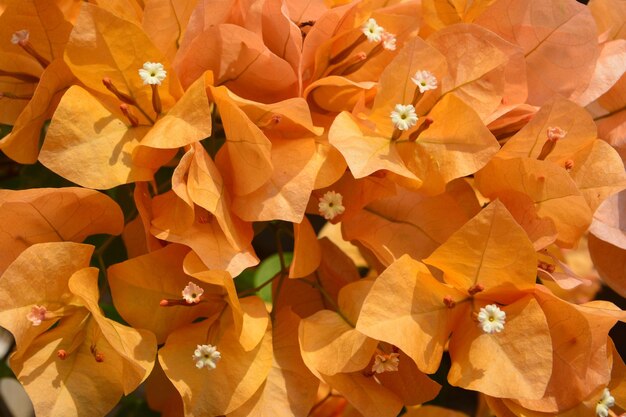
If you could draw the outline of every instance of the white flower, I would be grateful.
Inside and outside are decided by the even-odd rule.
[[[394,109],[395,110],[391,112],[390,116],[395,128],[396,128],[402,131],[409,129],[416,124],[418,120],[418,116],[416,114],[414,106],[410,104],[408,105],[397,104]]]
[[[384,32],[381,37],[383,44],[384,49],[392,51],[396,50],[396,36],[393,34],[388,32]]]
[[[393,353],[389,354],[376,354],[374,363],[372,367],[372,371],[379,374],[385,372],[398,371],[399,361],[399,353]]]
[[[609,413],[609,408],[615,405],[615,401],[613,396],[611,396],[610,391],[606,387],[603,392],[601,397],[596,406],[596,412],[597,416],[602,417],[608,417]]]
[[[215,369],[217,363],[221,358],[221,353],[217,350],[215,346],[211,345],[197,345],[197,348],[194,352],[192,358],[196,363],[196,367],[199,369],[206,367],[210,370]]]
[[[567,131],[565,131],[559,127],[549,127],[547,130],[547,136],[549,141],[556,141],[560,139],[562,139],[567,135]]]
[[[342,204],[343,196],[339,193],[334,192],[336,191],[327,191],[319,200],[318,208],[321,215],[323,215],[325,219],[330,220],[341,214],[345,211],[345,207]]]
[[[191,303],[196,303],[200,302],[201,297],[204,292],[204,289],[192,282],[189,282],[182,292],[183,299],[188,303],[193,304]]]
[[[38,326],[46,319],[46,315],[47,311],[46,307],[36,305],[31,308],[31,310],[27,315],[27,319],[31,322],[33,326]]]
[[[506,313],[494,304],[490,304],[480,309],[477,317],[479,322],[480,326],[485,333],[496,333],[501,332],[504,328],[505,321],[506,317]]]
[[[161,83],[166,77],[167,73],[161,63],[155,63],[147,62],[143,64],[143,68],[138,70],[138,72],[144,84],[157,85],[161,85]]]
[[[384,28],[378,25],[375,19],[371,18],[362,26],[362,33],[367,37],[368,41],[373,42],[380,42],[382,38],[384,32]]]
[[[424,93],[425,91],[432,90],[436,89],[438,84],[437,78],[430,72],[426,70],[418,70],[411,79],[418,87],[420,91],[420,93]]]
[[[25,29],[21,30],[20,30],[13,33],[11,39],[11,43],[15,45],[19,44],[21,42],[27,42],[29,39],[29,31]]]

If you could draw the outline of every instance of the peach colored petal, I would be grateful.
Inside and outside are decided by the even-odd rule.
[[[76,187],[33,189],[16,191],[8,190],[0,190],[0,228],[3,232],[0,236],[0,243],[4,249],[0,254],[0,273],[24,250],[32,244],[57,241],[70,241],[81,242],[89,235],[104,233],[115,235],[121,233],[123,222],[123,214],[118,205],[106,195],[95,191]]]
[[[423,262],[443,270],[445,282],[463,291],[469,290],[472,286],[480,284],[485,288],[479,295],[488,299],[504,303],[510,302],[518,297],[519,292],[534,288],[536,276],[537,258],[533,247],[525,232],[517,223],[502,203],[496,200],[452,235],[449,239]]]
[[[209,72],[194,82],[169,112],[159,119],[152,129],[147,133],[141,141],[141,145],[156,148],[178,148],[201,140],[211,136],[212,126],[212,114],[206,89],[213,82]]]
[[[178,329],[169,336],[164,347],[159,350],[159,362],[168,377],[182,396],[186,415],[216,415],[227,414],[241,406],[254,395],[265,380],[271,368],[272,362],[272,337],[269,328],[258,345],[250,350],[245,350],[239,341],[239,336],[235,333],[230,313],[224,313],[220,320],[211,319]],[[214,370],[197,369],[191,357],[197,344],[209,342],[222,353],[222,358]],[[244,320],[245,326],[255,326],[257,322]],[[244,327],[243,332],[249,332],[252,328]],[[187,356],[189,360],[180,360]]]
[[[552,341],[546,317],[539,304],[532,296],[528,295],[512,304],[501,308],[506,314],[506,324],[502,332],[489,334],[484,332],[476,323],[467,318],[455,328],[450,341],[449,349],[452,363],[447,380],[453,385],[477,391],[496,397],[537,399],[543,396],[552,373]]]
[[[373,252],[383,264],[388,265],[406,253],[415,259],[422,259],[428,256],[454,232],[470,219],[462,207],[460,196],[464,194],[474,199],[474,214],[478,212],[478,205],[470,187],[466,184],[458,184],[450,188],[448,192],[432,197],[427,197],[399,188],[396,195],[371,202],[352,217],[342,221],[342,230],[347,240],[357,240]],[[446,216],[440,215],[445,210]]]
[[[290,265],[289,274],[289,278],[302,278],[314,272],[318,267],[321,261],[321,250],[314,230],[306,215],[300,224],[294,222],[294,252],[292,261]]]
[[[84,187],[106,189],[130,182],[152,180],[152,170],[133,164],[133,153],[149,128],[140,126],[135,128],[127,126],[126,121],[114,115],[86,90],[78,86],[73,86],[66,93],[60,103],[50,125],[38,160],[54,172]]]
[[[210,88],[212,95],[219,110],[227,139],[216,156],[216,163],[220,171],[226,180],[232,192],[236,195],[244,195],[255,191],[268,181],[273,170],[271,159],[271,143],[263,133],[247,116],[228,95],[228,90],[224,87]]]
[[[176,77],[171,70],[171,64],[166,61],[161,53],[152,43],[146,34],[135,24],[97,6],[87,4],[82,7],[65,51],[65,60],[72,71],[85,87],[112,98],[112,95],[103,84],[102,79],[107,76],[119,90],[135,99],[144,112],[154,119],[155,115],[151,101],[151,89],[144,85],[137,72],[146,61],[162,63],[169,74],[158,88],[163,107],[167,111],[183,93]],[[144,116],[137,114],[140,120],[145,120]]]
[[[559,0],[548,2],[537,0],[524,1],[502,0],[495,3],[475,21],[508,41],[523,47],[526,62],[528,85],[528,104],[541,105],[557,94],[566,97],[576,96],[585,89],[591,78],[599,53],[595,24],[588,8],[584,5],[566,0]]]
[[[532,199],[540,218],[546,217],[551,219],[555,224],[558,234],[556,244],[565,247],[574,247],[591,222],[592,213],[587,203],[568,173],[562,168],[548,161],[517,158],[506,160],[494,158],[488,165],[476,174],[476,186],[481,193],[495,200],[501,192],[515,191],[526,194]]]
[[[41,130],[45,121],[51,118],[58,103],[65,90],[74,81],[74,77],[62,60],[55,60],[45,69],[31,99],[15,121],[11,133],[0,141],[0,149],[13,160],[23,164],[31,164],[36,162],[39,151],[39,145]]]
[[[395,345],[407,354],[416,364],[421,371],[428,373],[436,371],[439,366],[443,350],[456,319],[467,313],[466,304],[449,309],[444,303],[444,298],[448,297],[457,303],[467,297],[463,293],[440,283],[432,276],[425,265],[405,255],[389,266],[376,280],[369,294],[365,300],[357,324],[357,329],[370,337]]]
[[[5,271],[0,282],[0,325],[10,331],[14,335],[19,352],[16,356],[20,356],[35,339],[51,327],[57,320],[44,321],[42,325],[34,327],[27,317],[33,305],[45,306],[48,311],[53,312],[70,304],[79,304],[74,298],[68,287],[68,281],[72,274],[82,268],[88,267],[94,247],[89,245],[67,242],[38,243],[25,249]]]

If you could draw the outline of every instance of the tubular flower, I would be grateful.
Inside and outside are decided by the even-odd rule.
[[[479,325],[485,333],[497,333],[501,332],[504,328],[505,321],[506,317],[506,313],[494,304],[490,304],[480,309],[478,316]]]
[[[221,359],[221,353],[217,350],[215,346],[211,345],[197,345],[197,348],[194,352],[192,359],[196,362],[196,366],[199,370],[206,366],[210,370],[215,369],[218,361]]]
[[[146,84],[154,85],[161,85],[161,82],[165,79],[167,75],[167,71],[165,71],[163,65],[160,63],[145,62],[142,69],[137,70],[145,86]]]
[[[19,44],[21,42],[27,42],[29,39],[29,31],[25,29],[21,30],[20,30],[13,33],[11,39],[11,43],[15,45]]]
[[[384,32],[381,37],[384,49],[392,51],[396,50],[396,36],[393,34],[388,32]]]
[[[399,361],[399,353],[392,353],[390,354],[377,354],[372,368],[372,372],[379,374],[385,372],[389,372],[398,371]]]
[[[603,392],[601,397],[596,406],[596,415],[599,417],[608,417],[609,413],[609,408],[615,405],[615,401],[608,388],[605,388]]]
[[[418,70],[411,79],[414,83],[418,86],[420,93],[425,93],[424,92],[429,90],[433,90],[437,88],[438,84],[437,78],[430,72],[426,70]]]
[[[190,304],[195,303],[199,303],[202,295],[204,293],[204,289],[192,282],[189,282],[182,292],[183,299]]]
[[[368,41],[373,42],[381,42],[384,32],[384,28],[378,25],[375,19],[371,18],[362,26],[362,33],[367,37]]]
[[[341,194],[334,191],[328,191],[319,200],[318,208],[320,213],[325,219],[330,220],[341,214],[346,210],[342,203],[343,197]]]
[[[407,130],[414,126],[418,122],[418,117],[416,114],[414,106],[410,104],[408,105],[397,104],[394,109],[395,110],[391,112],[390,116],[395,128],[401,131]]]
[[[46,319],[46,315],[47,311],[46,307],[35,305],[27,315],[27,319],[32,322],[33,327],[34,326],[38,326]]]

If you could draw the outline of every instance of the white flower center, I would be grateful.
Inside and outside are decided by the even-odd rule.
[[[167,75],[167,71],[165,71],[163,65],[160,63],[145,62],[143,68],[139,69],[138,72],[144,84],[157,85],[161,85],[161,82],[165,79]]]
[[[371,18],[361,27],[362,32],[370,42],[380,42],[382,38],[384,32],[384,28],[378,25],[375,19]]]
[[[415,83],[419,89],[421,94],[429,90],[433,90],[437,88],[438,84],[437,78],[430,72],[426,70],[418,70],[411,79]]]
[[[379,374],[385,372],[398,371],[399,361],[399,354],[397,353],[386,354],[376,354],[372,368],[372,372]]]
[[[182,292],[183,299],[188,303],[196,303],[200,302],[201,297],[204,292],[204,289],[192,282],[189,282]]]
[[[27,42],[29,39],[29,31],[25,29],[14,32],[12,35],[11,40],[12,44],[16,45],[21,42]]]
[[[397,104],[394,109],[390,115],[392,122],[395,128],[402,131],[407,130],[414,126],[418,122],[418,117],[416,114],[414,106],[410,104],[408,105]]]
[[[31,311],[26,315],[27,319],[31,322],[33,326],[39,326],[46,318],[47,310],[45,306],[40,306],[36,305],[31,308]]]
[[[506,313],[494,304],[490,304],[480,309],[477,317],[479,325],[484,332],[489,334],[501,332],[504,328],[506,317]]]
[[[327,191],[319,200],[318,208],[321,215],[328,220],[331,220],[345,211],[345,208],[342,203],[343,201],[343,197],[341,194],[334,191]]]
[[[609,408],[615,406],[615,401],[608,388],[605,388],[603,392],[601,397],[596,406],[596,413],[598,417],[608,417],[609,413]]]
[[[220,359],[221,361],[221,354],[214,345],[197,345],[197,348],[194,352],[192,358],[196,363],[196,367],[199,369],[205,367],[209,370],[215,369]]]

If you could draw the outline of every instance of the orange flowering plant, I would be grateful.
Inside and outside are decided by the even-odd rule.
[[[476,417],[619,416],[626,412],[626,335],[626,171],[626,4],[620,0],[590,0],[588,5],[571,0],[174,0],[0,0],[0,332],[12,341],[0,350],[0,410],[30,407],[37,417],[108,416],[307,417]],[[20,387],[27,401],[5,394],[3,381]]]

